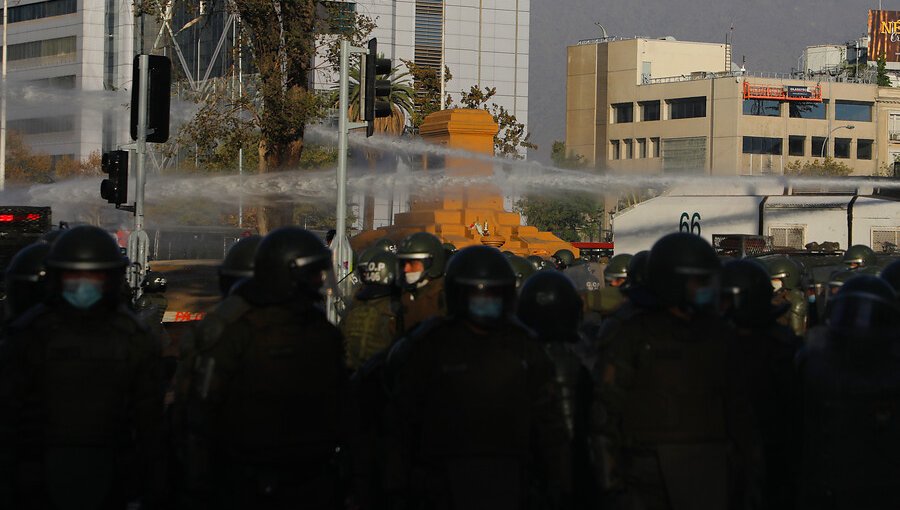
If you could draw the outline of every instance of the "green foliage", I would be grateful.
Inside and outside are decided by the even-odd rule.
[[[495,87],[481,89],[478,85],[473,85],[468,92],[461,92],[460,103],[464,108],[483,109],[490,112],[499,127],[499,131],[494,137],[495,154],[516,159],[524,159],[519,150],[520,148],[531,149],[537,149],[537,145],[529,142],[530,135],[527,131],[526,126],[518,121],[515,115],[509,112],[505,107],[489,102],[497,92]]]
[[[552,147],[551,158],[555,166],[559,168],[574,169],[582,168],[586,166],[586,163],[583,156],[578,154],[567,155],[567,150],[565,142],[557,140],[553,142]]]
[[[516,203],[515,210],[526,217],[528,224],[537,227],[541,230],[552,232],[565,241],[574,242],[584,240],[592,241],[600,239],[601,222],[604,211],[602,202],[592,195],[585,193],[567,193],[557,197],[549,197],[534,195],[527,195]]]
[[[809,161],[794,161],[786,165],[784,169],[784,175],[803,177],[824,177],[847,176],[852,173],[852,168],[843,162],[839,162],[830,157],[826,157],[823,161],[816,159]]]
[[[877,60],[877,85],[883,87],[891,87],[891,81],[886,70],[886,59],[885,55],[881,55]]]
[[[375,132],[389,133],[398,136],[402,133],[406,125],[407,118],[411,118],[415,108],[415,92],[411,84],[410,73],[402,71],[401,66],[395,66],[389,73],[377,76],[378,80],[389,80],[391,84],[391,92],[389,99],[392,109],[392,116],[375,120]],[[349,91],[350,121],[358,121],[360,117],[359,113],[360,89],[360,69],[358,65],[351,67],[349,75],[350,86]],[[339,105],[339,86],[335,86],[332,91],[333,97],[332,101],[335,108]]]
[[[412,61],[400,59],[408,68],[413,81],[414,99],[414,107],[410,121],[413,128],[417,130],[427,116],[441,109],[441,77],[439,69],[419,65]],[[446,85],[452,78],[449,68],[445,66],[443,80],[444,90],[446,90]],[[444,96],[445,108],[452,108],[452,98],[449,93]]]

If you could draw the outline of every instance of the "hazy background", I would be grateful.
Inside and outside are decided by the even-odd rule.
[[[733,62],[740,63],[745,56],[747,70],[753,72],[791,72],[805,46],[821,44],[841,44],[867,33],[868,10],[880,7],[878,1],[866,0],[560,0],[530,0],[529,130],[540,149],[530,152],[529,157],[544,162],[549,161],[552,141],[565,139],[566,47],[584,39],[600,37],[600,30],[593,24],[599,21],[611,36],[629,37],[636,36],[661,37],[670,35],[680,40],[724,43],[725,35],[734,23]],[[900,10],[900,0],[882,2],[884,10]]]

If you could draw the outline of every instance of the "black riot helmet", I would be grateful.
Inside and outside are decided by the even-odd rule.
[[[249,278],[253,276],[254,261],[256,255],[256,251],[263,237],[257,235],[252,235],[243,238],[238,241],[230,248],[225,257],[222,264],[218,269],[220,291],[223,296],[227,296],[230,290],[238,280],[245,278]]]
[[[465,319],[479,326],[489,328],[503,323],[513,310],[515,300],[516,278],[510,263],[497,249],[485,246],[472,246],[460,250],[452,259],[447,269],[445,284],[446,301],[449,315]]]
[[[785,309],[775,310],[772,305],[774,290],[771,284],[769,272],[761,263],[751,259],[731,260],[724,265],[720,274],[720,290],[724,315],[740,327],[749,328],[758,326],[767,327],[780,312],[785,313]]]
[[[141,284],[141,287],[144,293],[157,294],[165,293],[167,289],[167,279],[162,273],[154,271],[148,271],[144,279]]]
[[[870,247],[863,245],[855,245],[848,248],[842,259],[843,263],[854,269],[857,268],[870,267],[876,265],[877,261],[877,257],[875,253]]]
[[[52,244],[46,259],[49,277],[49,295],[54,298],[60,298],[74,308],[82,310],[94,309],[100,302],[111,307],[123,299],[124,273],[129,260],[122,255],[117,243],[109,233],[100,228],[92,226],[79,226],[64,231]]]
[[[630,263],[633,257],[631,254],[622,253],[614,256],[610,259],[605,269],[603,275],[607,285],[612,286],[619,286],[622,282],[628,278],[628,271]]]
[[[649,250],[642,250],[635,254],[629,261],[627,271],[627,280],[626,285],[630,287],[646,285],[647,262],[649,258]]]
[[[720,262],[712,246],[699,236],[686,233],[673,233],[665,236],[656,242],[651,249],[647,264],[648,285],[663,306],[677,306],[683,309],[694,310],[711,307],[717,298],[714,280],[720,267]]]
[[[393,253],[397,253],[397,243],[393,240],[387,237],[383,237],[375,241],[371,247],[374,248]]]
[[[571,266],[575,263],[575,257],[572,251],[567,249],[561,249],[556,252],[552,257],[556,266],[558,270],[563,270]]]
[[[394,253],[377,249],[373,252],[369,253],[370,248],[360,256],[360,261],[357,265],[356,269],[363,284],[362,288],[356,295],[357,299],[367,300],[390,295],[396,283],[397,277],[397,259]]]
[[[414,287],[421,282],[430,279],[440,278],[444,273],[446,262],[446,254],[442,241],[436,236],[426,232],[417,232],[407,237],[398,245],[397,252],[398,263],[406,285]],[[407,262],[421,261],[423,265],[423,270],[407,272],[403,267]]]
[[[802,269],[796,262],[785,256],[779,255],[766,260],[766,264],[773,287],[777,285],[788,290],[794,290],[801,288],[802,274]]]
[[[896,294],[900,297],[900,260],[895,260],[886,266],[880,273],[880,277],[888,283],[894,290]]]
[[[42,303],[47,294],[47,268],[45,262],[46,257],[50,250],[50,245],[43,242],[38,242],[21,249],[11,260],[6,270],[5,277],[7,298],[6,299],[6,320],[14,319],[36,304]]]
[[[331,252],[318,237],[306,230],[295,226],[289,226],[276,229],[263,238],[257,248],[254,261],[253,280],[260,295],[256,296],[258,301],[273,303],[289,301],[299,297],[305,297],[317,301],[323,298],[325,293],[334,291],[334,278],[331,266]]]
[[[859,347],[881,345],[896,339],[900,322],[900,308],[897,303],[895,292],[887,282],[873,275],[862,274],[846,281],[834,297],[829,300],[826,310],[826,325],[838,338],[854,343]]]
[[[563,273],[555,271],[541,271],[527,280],[520,291],[517,315],[520,320],[536,332],[541,340],[547,342],[577,342],[579,328],[583,315],[583,302],[571,279]]]
[[[529,261],[536,271],[541,271],[551,269],[554,267],[546,260],[538,255],[531,255],[525,258]]]
[[[516,284],[517,288],[521,288],[522,284],[531,276],[537,272],[533,265],[525,258],[513,254],[513,255],[507,257],[514,272],[516,277]]]

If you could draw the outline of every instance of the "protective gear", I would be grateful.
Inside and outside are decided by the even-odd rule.
[[[634,287],[644,285],[646,284],[647,274],[647,262],[650,254],[649,250],[642,250],[633,256],[629,262],[627,268],[628,280],[625,284],[629,287]]]
[[[774,291],[778,291],[782,289],[783,287],[783,283],[781,279],[777,278],[770,280],[770,286],[772,287]]]
[[[547,260],[537,255],[531,255],[525,258],[528,260],[536,271],[541,271],[546,270],[554,268]]]
[[[520,288],[529,277],[536,273],[536,270],[530,262],[524,258],[514,255],[507,257],[510,263],[516,276],[516,286]]]
[[[721,273],[720,284],[724,316],[732,321],[737,327],[748,328],[769,325],[775,317],[785,312],[785,307],[773,307],[772,303],[773,295],[773,290],[768,272],[763,265],[752,259],[730,261],[724,265]]]
[[[662,304],[670,306],[677,306],[687,309],[694,309],[712,304],[716,294],[714,278],[720,267],[720,262],[711,245],[699,236],[685,233],[674,233],[665,236],[655,243],[650,252],[648,263],[648,285]]]
[[[405,282],[411,288],[427,279],[440,278],[444,273],[446,262],[446,257],[443,245],[438,237],[426,232],[417,232],[404,239],[398,247],[397,256],[401,269],[405,274]],[[402,269],[406,261],[421,260],[425,269],[415,275],[407,273]]]
[[[879,276],[889,284],[900,299],[900,260],[896,260],[887,266],[881,271]]]
[[[355,267],[364,286],[357,295],[357,299],[367,299],[390,295],[396,283],[397,271],[397,258],[393,252],[378,250],[371,254],[368,249],[360,258],[360,263]]]
[[[776,256],[765,261],[774,288],[775,280],[781,280],[781,287],[789,290],[795,290],[801,288],[801,277],[802,270],[794,261],[785,256]],[[777,288],[774,290],[781,290]]]
[[[457,247],[452,243],[443,243],[444,252],[453,253],[457,251]]]
[[[152,293],[156,294],[165,293],[167,288],[167,279],[160,272],[148,271],[141,285],[144,293]]]
[[[27,246],[19,251],[11,260],[6,270],[5,278],[6,294],[6,319],[11,320],[20,315],[33,306],[43,301],[46,297],[48,291],[47,274],[45,259],[50,250],[50,244],[39,242]]]
[[[604,271],[604,279],[609,286],[620,286],[613,283],[615,282],[623,283],[620,281],[628,279],[629,273],[628,271],[630,263],[633,258],[632,254],[617,254],[610,259]]]
[[[277,303],[289,301],[296,297],[301,296],[317,301],[323,299],[327,293],[334,293],[334,277],[331,266],[331,252],[318,237],[306,230],[293,226],[277,228],[262,239],[255,254],[253,279],[259,290],[250,298],[258,303]]]
[[[371,248],[375,248],[384,251],[396,254],[397,252],[397,243],[391,239],[385,237],[379,239],[375,241]]]
[[[61,294],[64,300],[74,307],[80,310],[86,310],[92,307],[101,300],[104,294],[105,279],[101,278],[73,277],[63,277],[62,284]]]
[[[897,305],[895,293],[888,283],[877,277],[870,275],[860,275],[847,281],[827,304],[825,325],[839,338],[853,339],[853,343],[883,343],[892,341],[897,338],[897,329],[900,324],[900,306]]]
[[[263,237],[257,235],[252,235],[243,238],[238,241],[230,248],[218,270],[220,292],[223,297],[227,296],[231,289],[238,280],[245,278],[249,278],[253,276],[254,261],[256,255],[256,251]]]
[[[577,340],[579,325],[583,317],[583,303],[572,281],[563,273],[552,271],[546,271],[535,274],[524,284],[520,291],[517,314],[519,320],[537,332],[538,336],[545,341],[573,342]]]
[[[842,259],[843,263],[853,268],[857,268],[870,267],[876,265],[877,261],[877,256],[873,250],[869,247],[864,245],[854,245],[847,249]]]
[[[516,277],[507,259],[496,249],[485,246],[473,246],[464,249],[455,255],[447,269],[445,285],[448,314],[462,318],[466,318],[479,325],[487,327],[500,322],[506,315],[511,314],[515,298]],[[473,312],[473,307],[478,302],[490,308],[484,312]],[[499,315],[496,309],[499,302]]]
[[[574,264],[576,260],[572,251],[567,249],[561,249],[556,252],[552,257],[557,269],[562,270]]]
[[[121,255],[119,248],[112,236],[101,228],[90,226],[78,226],[62,233],[52,245],[46,260],[47,267],[59,271],[100,271],[121,270],[128,264],[128,260]]]

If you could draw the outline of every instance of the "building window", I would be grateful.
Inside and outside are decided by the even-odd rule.
[[[816,120],[822,120],[826,119],[827,107],[827,101],[821,102],[793,102],[789,103],[789,116],[792,118],[796,118]]]
[[[440,71],[442,56],[443,10],[443,0],[415,0],[415,11],[414,62],[418,65]]]
[[[805,146],[806,136],[800,136],[790,135],[789,138],[789,156],[805,156]]]
[[[749,137],[745,136],[743,139],[743,153],[748,154],[760,154],[779,155],[783,154],[783,140],[780,138],[758,137]]]
[[[643,159],[647,158],[647,140],[643,138],[637,140],[637,158]]]
[[[857,160],[871,160],[873,157],[873,140],[865,139],[857,139]]]
[[[812,141],[811,152],[811,156],[816,158],[823,157],[826,138],[824,137],[818,137],[814,136],[811,140]]]
[[[891,141],[896,142],[900,142],[900,113],[890,113],[889,118],[889,137]]]
[[[697,97],[674,99],[668,101],[669,107],[669,119],[677,119],[698,118],[706,116],[706,97]]]
[[[609,159],[616,160],[620,159],[620,142],[617,140],[612,140],[610,143],[610,155]]]
[[[628,139],[629,140],[623,140],[623,159],[633,159],[633,147],[632,140]]]
[[[850,149],[851,145],[851,139],[847,138],[834,138],[834,157],[842,159],[849,159],[851,151]]]
[[[8,124],[8,130],[18,132],[24,135],[36,135],[41,134],[66,132],[74,130],[74,116],[70,115],[65,116],[37,118],[10,120]]]
[[[76,40],[74,36],[8,45],[8,58],[13,68],[43,65],[49,65],[72,62],[75,56],[76,48]]]
[[[619,104],[613,104],[612,106],[614,123],[629,123],[633,122],[633,103],[621,103]]]
[[[871,122],[872,118],[872,103],[866,102],[844,101],[835,101],[835,120],[846,121]]]
[[[778,117],[781,113],[781,103],[775,100],[745,99],[743,102],[743,114],[746,115],[765,116]]]
[[[656,121],[660,120],[660,101],[649,101],[645,102],[640,102],[639,104],[641,112],[641,122],[652,121]]]
[[[653,158],[660,158],[660,138],[651,138],[650,141],[651,148],[650,153]]]
[[[28,83],[34,86],[58,89],[71,89],[75,88],[76,76],[74,75],[67,75],[63,76],[33,80],[29,80]]]
[[[686,138],[668,138],[662,140],[662,167],[663,173],[691,174],[702,174],[706,172],[707,137],[688,137]]]
[[[75,13],[77,9],[77,0],[51,0],[35,3],[11,7],[8,10],[8,23],[14,23],[33,20],[62,15]]]

